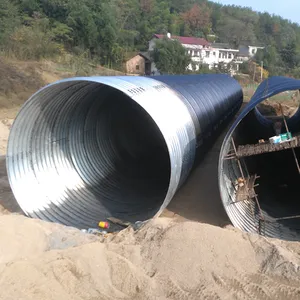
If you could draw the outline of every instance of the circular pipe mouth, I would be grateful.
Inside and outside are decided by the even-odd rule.
[[[183,174],[187,174],[193,163],[195,152],[195,129],[188,110],[176,93],[160,82],[149,78],[117,77],[97,77],[93,78],[75,78],[60,81],[44,88],[31,97],[22,108],[13,125],[10,133],[7,156],[7,167],[10,184],[17,200],[24,212],[29,216],[73,226],[80,228],[95,227],[102,220],[112,217],[131,222],[142,221],[158,215],[166,207],[185,178]],[[172,106],[172,114],[168,113]],[[158,84],[161,89],[155,89]]]
[[[249,110],[245,109],[245,113],[237,121],[230,130],[224,140],[220,155],[219,166],[219,184],[222,200],[226,211],[234,226],[246,231],[260,234],[265,236],[287,240],[300,240],[300,205],[298,199],[298,188],[300,180],[300,176],[293,151],[290,146],[285,150],[277,151],[268,147],[259,154],[255,154],[254,148],[258,149],[257,144],[260,139],[267,141],[270,137],[275,136],[278,129],[275,124],[280,119],[275,117],[274,121],[267,119],[260,113],[259,114],[255,105]],[[239,152],[239,146],[246,146],[248,153]],[[299,148],[294,149],[297,160],[300,156]],[[291,133],[297,134],[297,127],[291,126]],[[281,117],[282,125],[282,133],[286,132],[283,120]],[[236,148],[239,158],[236,157],[234,147]],[[293,124],[287,120],[288,126]],[[246,182],[241,182],[241,179],[246,179]],[[294,116],[289,120],[293,121]]]

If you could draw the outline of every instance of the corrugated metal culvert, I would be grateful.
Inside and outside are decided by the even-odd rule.
[[[216,135],[220,126],[234,115],[242,104],[242,90],[238,83],[228,75],[193,75],[187,76],[131,77],[97,77],[65,79],[45,87],[32,96],[23,106],[12,127],[9,139],[7,158],[7,165],[9,180],[16,199],[25,213],[29,216],[73,226],[80,228],[95,227],[99,221],[111,216],[130,222],[146,220],[161,213],[189,174],[197,156],[202,155],[201,149]]]
[[[246,157],[241,157],[237,160],[234,153],[234,146],[247,145],[257,144],[260,138],[267,140],[276,134],[277,129],[274,121],[281,121],[281,132],[287,132],[282,117],[271,119],[262,115],[256,106],[266,99],[282,92],[300,89],[300,80],[282,77],[272,77],[260,85],[249,103],[240,114],[225,137],[220,155],[219,168],[219,186],[223,203],[229,217],[235,226],[245,231],[258,233],[262,235],[289,240],[300,240],[300,203],[298,197],[299,192],[300,176],[296,162],[300,157],[299,148],[295,148],[296,161],[291,147],[283,151],[277,151]],[[299,135],[300,127],[300,109],[294,115],[286,120],[289,131],[295,136]],[[239,199],[238,193],[243,190],[238,188],[238,181],[242,176],[249,180],[248,184],[253,193],[249,199],[246,194],[243,199]]]

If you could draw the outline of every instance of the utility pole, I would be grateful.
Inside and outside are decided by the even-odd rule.
[[[255,82],[256,68],[256,63],[254,63],[254,68],[253,81]]]
[[[261,63],[261,83],[263,79],[263,70],[264,64],[262,60]]]

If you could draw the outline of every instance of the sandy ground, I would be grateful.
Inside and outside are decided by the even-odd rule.
[[[139,232],[134,232],[129,229],[105,240],[84,234],[76,230],[15,215],[0,217],[0,254],[0,277],[1,299],[138,299],[296,299],[300,298],[299,277],[299,245],[269,240],[252,235],[248,235],[232,229],[224,229],[191,221],[179,222],[174,219],[163,218],[153,221]]]
[[[199,167],[193,172],[188,181],[179,192],[161,218],[151,221],[147,226],[136,232],[131,229],[103,238],[83,233],[79,230],[24,217],[11,192],[7,178],[4,155],[0,158],[0,299],[35,299],[39,300],[58,299],[86,300],[117,299],[176,299],[300,299],[300,244],[267,239],[254,235],[243,233],[231,226],[220,201],[217,183],[217,161],[222,139],[221,136]],[[5,152],[7,137],[12,119],[7,119],[5,114],[0,125],[1,151]]]

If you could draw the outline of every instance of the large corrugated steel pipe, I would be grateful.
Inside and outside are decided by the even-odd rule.
[[[82,228],[97,226],[99,221],[112,216],[128,222],[143,221],[160,214],[170,201],[193,167],[196,157],[204,146],[216,133],[222,124],[235,113],[242,103],[242,91],[238,83],[232,78],[226,75],[192,75],[188,76],[133,77],[94,77],[65,79],[45,87],[32,96],[23,106],[12,127],[9,139],[7,157],[7,165],[9,180],[14,194],[23,211],[29,216]]]
[[[262,83],[258,88],[251,100],[238,117],[225,137],[220,155],[219,168],[219,183],[222,201],[229,217],[235,226],[248,232],[258,233],[265,236],[290,240],[300,240],[300,204],[298,196],[299,192],[300,176],[295,157],[300,163],[300,152],[298,147],[293,151],[290,147],[286,150],[270,152],[268,146],[260,155],[251,155],[251,151],[245,156],[239,151],[239,146],[254,145],[261,139],[268,141],[270,137],[275,136],[279,128],[285,134],[286,128],[282,116],[269,117],[262,115],[257,106],[263,101],[281,92],[300,89],[300,80],[282,77],[272,77]],[[295,135],[299,135],[300,125],[300,110],[293,116],[286,119],[289,130]],[[248,181],[239,185],[239,180],[244,177]],[[239,161],[235,156],[234,144],[237,150]],[[281,121],[281,128],[276,125],[277,121]]]

